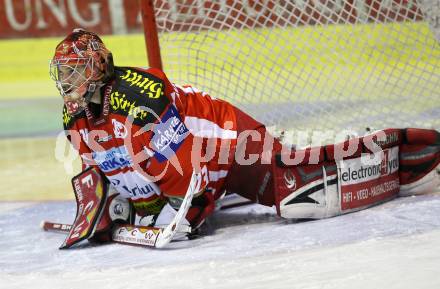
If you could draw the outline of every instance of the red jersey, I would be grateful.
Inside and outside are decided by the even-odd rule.
[[[115,67],[114,77],[102,90],[102,102],[99,113],[94,113],[92,103],[78,116],[70,116],[64,107],[63,116],[64,127],[70,140],[81,156],[84,167],[91,165],[98,166],[117,191],[123,196],[132,200],[138,212],[148,214],[157,214],[167,197],[183,197],[186,192],[193,170],[203,173],[202,191],[213,194],[216,199],[221,195],[222,188],[233,158],[237,139],[236,116],[232,105],[224,101],[213,98],[207,94],[190,86],[181,87],[171,83],[162,71],[152,68],[145,70],[137,68]]]

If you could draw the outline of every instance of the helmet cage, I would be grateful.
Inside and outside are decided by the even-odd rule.
[[[101,87],[112,77],[114,72],[112,56],[110,52],[104,45],[101,39],[96,34],[80,29],[74,29],[73,32],[57,45],[53,59],[50,62],[49,72],[51,77],[55,82],[58,90],[63,98],[67,110],[70,115],[74,115],[78,114],[85,109],[95,93],[97,89]]]
[[[75,92],[79,95],[84,95],[89,89],[89,84],[99,79],[101,75],[97,69],[93,57],[83,58],[85,57],[71,57],[67,58],[55,58],[50,61],[50,77],[56,82],[56,86],[60,92],[60,94],[64,97],[68,96],[74,92]],[[92,85],[93,89],[96,87]]]

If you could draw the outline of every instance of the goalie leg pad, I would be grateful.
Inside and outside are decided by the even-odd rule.
[[[318,164],[320,165],[300,166],[280,169],[275,167],[275,190],[277,199],[276,204],[277,212],[281,217],[291,219],[315,219],[326,218],[340,214],[339,202],[337,173],[335,164]]]
[[[284,156],[279,154],[273,163],[275,194],[277,211],[280,216],[286,218],[305,219],[317,219],[330,217],[360,210],[389,200],[397,196],[399,189],[399,163],[398,158],[399,146],[402,140],[400,130],[390,129],[358,139],[354,139],[338,144],[292,152],[290,152],[289,159],[301,159],[296,165],[287,165],[280,162]]]
[[[407,196],[421,194],[435,191],[440,185],[440,178],[439,174],[440,166],[440,133],[434,130],[422,129],[416,129],[413,128],[405,130],[406,136],[404,143],[400,146],[400,176],[401,190],[398,196]]]

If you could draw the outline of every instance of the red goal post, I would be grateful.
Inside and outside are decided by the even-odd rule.
[[[141,12],[143,23],[146,47],[147,51],[148,63],[150,67],[162,69],[162,61],[160,51],[160,46],[159,42],[156,22],[153,3],[153,0],[140,0],[141,8]]]
[[[414,126],[440,129],[440,96],[440,3],[434,0],[224,0],[209,1],[199,0],[141,0],[142,12],[149,65],[163,69],[173,82],[183,84],[188,83],[206,91],[213,96],[225,99],[242,108],[264,123],[280,130],[287,129],[325,131],[347,129],[360,132],[367,127],[377,128]]]

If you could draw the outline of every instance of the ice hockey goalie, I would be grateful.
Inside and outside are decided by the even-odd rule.
[[[79,152],[83,162],[83,169],[93,168],[93,175],[132,204],[136,212],[148,225],[165,226],[178,210],[189,184],[193,170],[201,175],[201,182],[186,217],[186,223],[195,229],[214,211],[215,203],[227,192],[233,192],[262,205],[275,206],[278,214],[285,218],[326,218],[366,208],[401,195],[414,194],[432,190],[438,185],[437,167],[440,161],[440,135],[436,130],[413,129],[387,129],[332,145],[297,150],[284,146],[266,131],[266,127],[236,107],[188,85],[181,86],[171,83],[162,71],[151,68],[119,67],[114,65],[111,53],[96,34],[77,28],[57,46],[51,64],[51,74],[64,101],[63,122],[67,137]],[[96,230],[86,230],[87,237],[91,237]],[[90,222],[91,228],[99,223]]]

